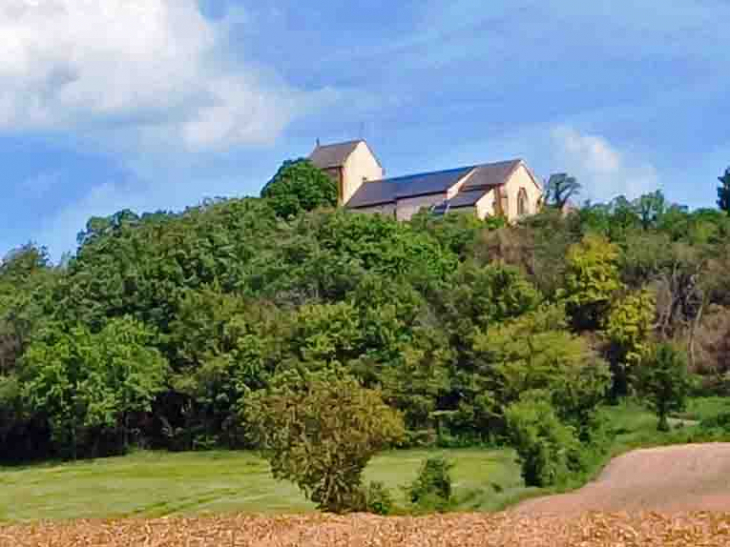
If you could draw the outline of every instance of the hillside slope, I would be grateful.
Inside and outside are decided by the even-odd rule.
[[[615,459],[604,471],[598,480],[572,493],[529,500],[514,508],[512,512],[522,515],[575,515],[591,511],[618,512],[659,511],[665,513],[674,513],[686,511],[726,511],[730,505],[730,443],[713,443],[698,445],[686,445],[637,450]]]

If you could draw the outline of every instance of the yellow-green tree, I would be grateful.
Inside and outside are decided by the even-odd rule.
[[[566,259],[566,273],[564,293],[567,311],[575,328],[579,330],[594,330],[600,327],[604,320],[614,294],[622,288],[618,266],[619,248],[603,236],[588,233],[579,243],[570,246]]]
[[[631,369],[642,362],[650,348],[650,339],[655,313],[655,298],[653,293],[647,290],[632,292],[613,302],[606,321],[605,334],[610,345],[609,353],[614,375],[614,395],[625,395],[628,387],[628,376]]]
[[[536,311],[504,323],[479,334],[474,339],[475,360],[483,377],[485,392],[491,394],[494,412],[498,412],[521,398],[527,392],[542,391],[555,408],[560,418],[575,425],[587,438],[589,434],[587,430],[598,406],[603,400],[610,381],[608,367],[588,346],[585,339],[568,331],[563,310],[559,306],[546,306]]]

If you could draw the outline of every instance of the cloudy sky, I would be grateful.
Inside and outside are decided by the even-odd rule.
[[[622,194],[631,197],[661,187],[672,200],[695,206],[712,206],[716,178],[730,162],[730,0],[489,0],[371,0],[367,2],[275,0],[0,0],[0,254],[30,240],[47,245],[55,257],[74,248],[75,237],[91,215],[107,215],[126,207],[141,211],[180,209],[208,197],[255,195],[284,159],[308,155],[318,137],[324,142],[366,137],[391,175],[522,156],[540,176],[566,170],[578,176],[588,197],[599,200]]]

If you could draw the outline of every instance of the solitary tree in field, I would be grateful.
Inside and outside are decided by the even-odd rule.
[[[566,205],[571,198],[579,194],[582,186],[575,177],[571,176],[566,173],[558,173],[550,176],[546,186],[546,203],[555,207],[561,209]]]
[[[684,410],[690,386],[686,355],[669,343],[662,343],[657,345],[653,352],[639,370],[639,388],[647,403],[655,412],[659,418],[658,431],[669,431],[668,416],[670,412],[676,412]]]
[[[285,384],[281,387],[255,393],[245,401],[243,415],[255,441],[262,449],[271,466],[274,478],[293,481],[320,510],[340,513],[364,509],[364,496],[361,486],[362,473],[370,459],[379,451],[400,439],[405,432],[401,416],[385,404],[379,392],[363,388],[352,378],[338,378],[327,372],[309,378]]]
[[[717,190],[718,197],[717,202],[719,208],[729,214],[730,214],[730,167],[728,167],[722,176],[718,178],[720,185]]]

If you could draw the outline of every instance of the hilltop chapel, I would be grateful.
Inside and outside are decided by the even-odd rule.
[[[481,164],[439,171],[389,178],[385,178],[384,169],[365,140],[356,140],[347,142],[325,145],[318,144],[309,157],[311,162],[330,176],[337,184],[340,205],[355,211],[369,213],[379,213],[393,216],[399,220],[408,220],[423,207],[437,215],[449,212],[465,212],[475,214],[482,219],[488,216],[501,215],[512,221],[537,212],[541,206],[543,195],[542,185],[522,159]]]

